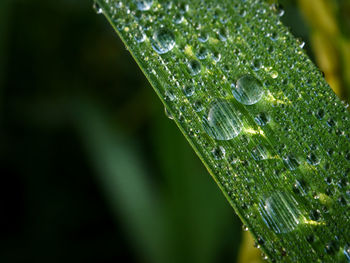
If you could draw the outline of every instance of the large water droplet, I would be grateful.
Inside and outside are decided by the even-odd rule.
[[[240,78],[239,78],[236,84],[231,86],[233,95],[240,103],[247,105],[251,105],[256,103],[262,98],[264,91],[262,83],[257,79],[254,77],[250,75],[246,75]]]
[[[275,192],[267,198],[260,201],[259,206],[259,210],[263,220],[267,226],[277,233],[286,233],[294,230],[300,222],[301,211],[298,208],[298,204],[296,200],[290,195],[284,192]]]
[[[154,33],[151,43],[153,48],[156,52],[160,54],[164,54],[168,52],[174,48],[175,44],[175,38],[172,32],[164,28],[161,28]]]
[[[136,0],[137,9],[142,11],[146,11],[150,9],[153,3],[153,0]]]
[[[237,136],[240,133],[242,126],[241,122],[238,116],[237,110],[234,108],[233,104],[228,101],[220,99],[213,101],[210,105],[208,115],[203,117],[203,125],[204,129],[208,135],[217,140],[230,140]]]

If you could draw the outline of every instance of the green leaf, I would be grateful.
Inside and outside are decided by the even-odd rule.
[[[259,245],[271,261],[288,262],[329,262],[350,260],[349,202],[350,198],[349,175],[350,168],[349,113],[324,80],[321,73],[313,64],[302,49],[303,44],[297,41],[280,21],[281,10],[261,0],[214,0],[202,1],[198,0],[182,1],[140,0],[130,1],[96,0],[96,11],[105,15],[117,32],[154,88],[167,110],[205,165],[236,212],[254,235]]]

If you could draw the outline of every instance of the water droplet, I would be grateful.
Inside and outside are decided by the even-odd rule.
[[[175,23],[177,24],[181,24],[183,22],[184,18],[182,14],[176,14],[174,18]]]
[[[250,229],[245,225],[243,223],[242,228],[243,231],[248,231]]]
[[[239,78],[236,84],[231,86],[233,95],[240,103],[247,105],[251,105],[256,103],[262,98],[264,91],[262,84],[259,80],[254,77],[250,75],[246,75],[240,78]]]
[[[258,116],[254,118],[255,122],[259,125],[261,126],[265,126],[270,120],[270,116],[266,114],[263,112],[259,114],[258,115]]]
[[[323,109],[319,109],[315,115],[317,118],[321,120],[325,115],[325,113]]]
[[[301,195],[303,196],[307,194],[308,188],[308,187],[306,183],[303,179],[299,180],[295,180],[297,181],[293,184],[293,189],[294,193],[299,194],[297,195]]]
[[[201,60],[205,59],[207,57],[208,53],[207,48],[206,50],[203,46],[202,48],[200,48],[197,54],[197,58]]]
[[[309,153],[311,154],[308,154],[307,159],[306,159],[309,164],[312,165],[318,165],[320,163],[320,159],[313,153]]]
[[[284,158],[283,159],[283,160],[285,164],[290,170],[294,170],[298,168],[299,164],[299,161],[292,155],[290,155]]]
[[[346,245],[344,248],[343,252],[348,262],[350,262],[350,246]]]
[[[143,30],[137,29],[136,29],[134,33],[134,40],[135,38],[136,42],[141,43],[145,41],[146,37],[146,35],[141,31]]]
[[[271,6],[273,11],[279,16],[281,17],[283,16],[285,12],[282,7],[282,6],[278,4],[274,4]]]
[[[166,107],[164,107],[164,111],[166,116],[170,119],[173,120],[174,118],[172,114],[170,113]]]
[[[224,158],[226,153],[225,149],[221,146],[217,147],[215,147],[211,152],[216,160],[220,160]]]
[[[240,133],[242,126],[241,122],[238,116],[237,112],[232,103],[228,101],[220,99],[218,99],[211,103],[209,110],[208,115],[203,117],[203,127],[207,134],[213,138],[217,140],[230,140],[236,137]]]
[[[165,28],[161,28],[154,33],[151,43],[153,48],[156,52],[160,54],[164,54],[170,51],[174,48],[175,44],[175,38],[172,32],[168,30]]]
[[[221,54],[218,52],[214,51],[213,53],[212,51],[212,57],[215,62],[219,62],[221,58]]]
[[[189,8],[189,5],[185,3],[180,3],[179,8],[178,8],[180,12],[180,13],[184,14],[184,13],[188,12]]]
[[[336,124],[334,120],[333,119],[329,119],[328,121],[327,119],[327,125],[330,127],[334,127]]]
[[[195,87],[191,85],[192,86],[187,86],[183,88],[183,89],[185,96],[189,97],[193,95],[195,91]]]
[[[276,71],[271,71],[270,76],[272,77],[270,78],[276,79],[278,76],[278,72]]]
[[[191,60],[188,64],[189,70],[192,76],[193,75],[197,75],[201,70],[201,65],[199,61],[195,60]]]
[[[103,10],[97,2],[94,2],[93,4],[93,8],[97,14],[102,14],[103,12]]]
[[[234,155],[231,155],[228,159],[229,163],[232,164],[236,164],[238,160]]]
[[[319,221],[321,217],[321,214],[319,210],[311,210],[310,213],[310,219],[314,221]]]
[[[253,70],[256,71],[260,70],[261,66],[261,61],[258,59],[256,59],[252,62]]]
[[[293,231],[300,222],[301,213],[298,208],[298,202],[290,195],[284,192],[275,192],[267,198],[260,201],[259,204],[259,210],[263,220],[267,226],[277,233],[287,233]]]
[[[218,32],[217,34],[219,39],[222,41],[226,41],[227,39],[227,33],[225,29],[223,28],[221,28]]]
[[[153,0],[136,0],[137,9],[141,11],[146,11],[150,9],[153,3]]]
[[[252,156],[256,161],[263,160],[267,159],[268,156],[267,151],[264,147],[260,146],[255,147],[252,151]]]
[[[173,101],[177,98],[175,94],[172,90],[169,89],[165,91],[165,99],[168,101]]]
[[[196,101],[193,103],[193,107],[196,112],[199,112],[203,110],[203,106],[201,102],[200,101]]]
[[[201,31],[203,32],[200,32],[198,36],[198,40],[203,43],[205,43],[207,40],[208,42],[209,36],[206,32]]]
[[[327,254],[335,254],[339,249],[339,245],[337,241],[332,241],[328,243],[327,243],[325,247],[325,250]]]

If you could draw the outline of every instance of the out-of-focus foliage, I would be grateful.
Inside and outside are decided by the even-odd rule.
[[[345,99],[348,95],[350,91],[350,49],[349,26],[350,2],[346,1],[311,0],[310,0],[299,0],[298,2],[301,10],[312,29],[311,34],[312,45],[315,53],[318,64],[325,74],[327,81],[338,95]]]

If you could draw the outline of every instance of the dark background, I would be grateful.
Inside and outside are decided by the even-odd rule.
[[[231,208],[172,121],[165,116],[163,106],[125,48],[103,16],[97,16],[92,8],[92,1],[82,0],[0,0],[0,116],[1,126],[0,169],[1,177],[0,192],[0,262],[181,262],[236,262],[242,238],[241,224]],[[286,13],[284,19],[294,33],[307,42],[306,48],[314,59],[315,55],[311,50],[310,31],[294,1],[284,1]],[[342,32],[347,32],[349,22],[344,15]]]

